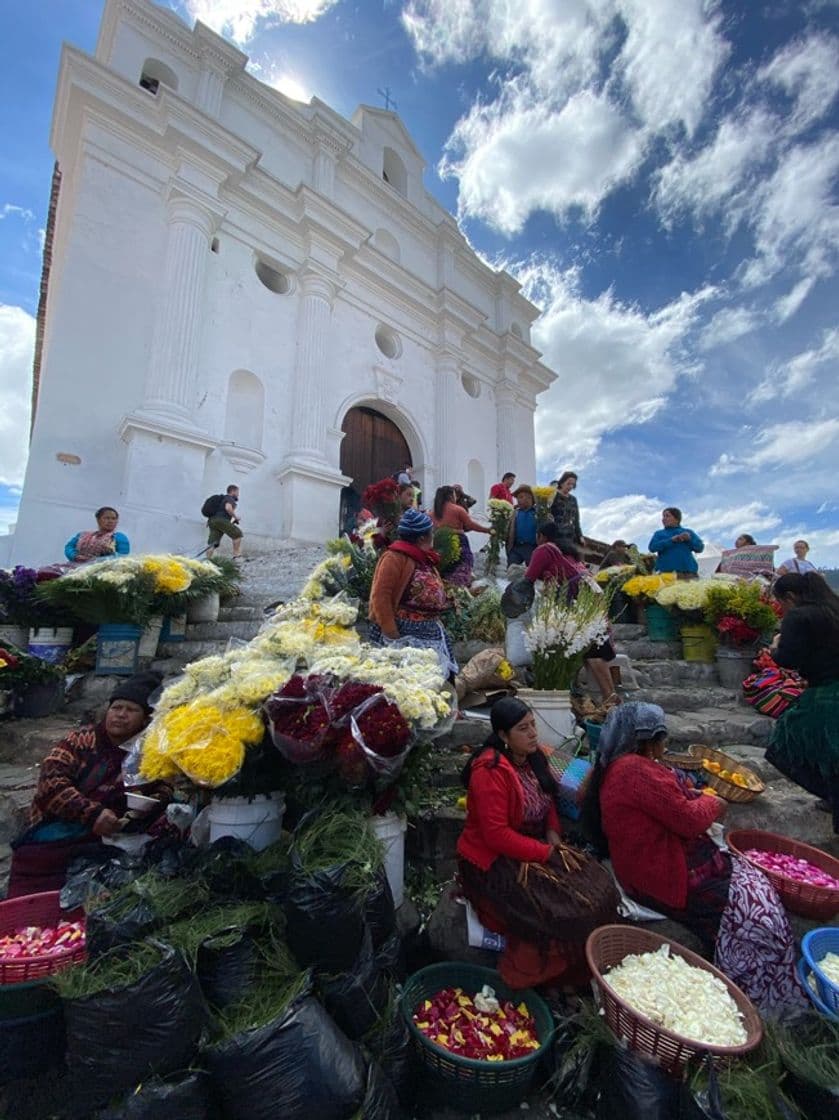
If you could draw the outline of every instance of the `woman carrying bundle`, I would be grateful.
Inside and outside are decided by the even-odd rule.
[[[763,1014],[778,1016],[802,1009],[806,1000],[795,973],[796,957],[793,935],[781,903],[769,880],[751,864],[718,848],[706,830],[724,817],[728,805],[723,799],[688,788],[662,760],[667,740],[665,714],[658,705],[632,701],[610,711],[602,729],[598,746],[598,765],[588,791],[584,819],[602,855],[610,855],[615,876],[628,896],[686,926],[714,950],[716,965],[750,996]]]
[[[539,746],[534,715],[529,707],[515,697],[500,699],[491,710],[492,735],[471,756],[461,776],[468,789],[466,824],[457,844],[462,891],[487,927],[505,935],[507,944],[498,966],[503,980],[513,989],[562,980],[568,983],[585,982],[584,944],[589,933],[599,925],[615,920],[618,896],[610,876],[592,858],[562,842],[556,799],[558,793],[545,750]]]
[[[839,599],[819,572],[791,573],[783,575],[775,582],[773,591],[784,612],[776,648],[773,652],[774,661],[783,668],[796,670],[808,682],[808,687],[794,703],[784,711],[774,726],[766,759],[794,782],[824,801],[820,807],[832,812],[833,830],[839,835]]]
[[[493,533],[492,529],[474,521],[464,507],[458,503],[456,489],[451,486],[443,486],[438,488],[435,495],[432,515],[435,528],[443,527],[453,529],[458,533],[461,549],[461,560],[447,575],[448,582],[467,587],[471,584],[474,560],[467,532]]]

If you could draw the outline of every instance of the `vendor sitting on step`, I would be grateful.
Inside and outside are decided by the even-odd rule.
[[[148,725],[152,709],[148,699],[161,683],[161,674],[146,672],[126,679],[113,692],[103,721],[74,730],[56,744],[43,761],[26,831],[11,844],[13,851],[8,898],[60,889],[64,884],[67,868],[73,858],[99,850],[102,839],[123,830],[126,801],[122,772],[126,744]],[[155,812],[159,817],[172,793],[166,786],[144,787],[142,791],[160,802]]]
[[[466,824],[457,844],[461,889],[486,927],[506,936],[506,948],[498,965],[503,981],[513,989],[560,981],[565,984],[583,983],[588,979],[583,950],[588,934],[599,925],[616,921],[617,894],[610,875],[592,858],[562,842],[557,800],[558,788],[548,762],[547,752],[539,746],[534,714],[523,701],[511,696],[497,701],[491,709],[492,734],[472,754],[461,777],[468,790]]]
[[[747,993],[764,1016],[778,1017],[800,1012],[806,999],[797,979],[795,942],[782,905],[770,881],[746,860],[720,849],[708,833],[709,827],[724,817],[728,806],[722,798],[690,788],[662,760],[668,738],[664,711],[655,704],[631,702],[609,712],[598,741],[598,763],[586,797],[583,820],[601,855],[610,856],[616,878],[630,898],[680,923],[700,937],[720,970]]]

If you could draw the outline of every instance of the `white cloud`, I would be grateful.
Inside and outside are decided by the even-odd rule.
[[[35,216],[32,210],[10,203],[5,203],[0,210],[0,221],[12,216],[17,217],[26,222],[34,221]]]
[[[476,105],[457,125],[446,146],[446,154],[440,168],[441,176],[459,178],[459,207],[462,217],[480,217],[509,236],[520,230],[530,212],[543,208],[560,215],[578,207],[588,218],[595,214],[604,197],[619,183],[631,177],[643,154],[643,136],[632,128],[617,109],[601,97],[586,91],[576,94],[557,112],[534,103],[528,90],[514,82],[508,85],[504,96],[489,106]]]
[[[308,104],[314,93],[307,80],[297,73],[283,61],[275,59],[267,59],[262,61],[251,59],[248,64],[248,68],[260,81],[291,99]]]
[[[806,463],[810,464],[813,471],[818,470],[818,462],[812,462],[823,452],[836,446],[835,442],[839,436],[839,418],[818,421],[791,420],[764,428],[751,442],[752,450],[745,454],[723,453],[711,469],[711,476],[721,476],[746,471],[756,471],[762,468],[785,467],[791,468]]]
[[[732,342],[756,329],[761,323],[761,315],[753,310],[742,307],[724,308],[716,313],[706,328],[702,332],[699,343],[700,349],[704,351]]]
[[[199,20],[220,34],[228,35],[237,44],[244,45],[254,36],[260,24],[267,26],[283,23],[301,24],[317,20],[335,4],[338,0],[185,0],[186,11],[192,19]]]
[[[586,506],[583,511],[584,530],[587,535],[599,540],[610,541],[620,538],[636,542],[642,549],[646,549],[650,536],[661,526],[660,517],[662,509],[674,499],[655,497],[635,493],[605,500],[593,506]],[[685,523],[709,541],[717,539],[724,541],[742,532],[761,533],[774,533],[781,524],[780,516],[758,500],[729,506],[690,507],[681,500]]]
[[[594,457],[603,434],[623,427],[645,423],[661,410],[681,375],[693,370],[682,349],[686,334],[693,328],[701,306],[714,294],[711,288],[683,295],[654,314],[645,314],[638,308],[621,303],[608,291],[591,300],[581,295],[575,270],[562,271],[544,261],[510,268],[524,285],[527,294],[545,309],[534,327],[533,342],[544,353],[546,364],[557,372],[557,382],[540,398],[536,419],[538,454],[541,473],[549,473],[564,463],[572,448],[575,463],[583,465]]]
[[[758,80],[780,87],[794,100],[794,108],[788,122],[790,128],[797,132],[825,116],[839,91],[839,40],[831,36],[812,35],[805,40],[793,42],[778,52],[769,63],[759,71]]]
[[[809,385],[824,366],[834,366],[826,371],[826,382],[835,386],[839,381],[839,327],[824,331],[820,346],[802,352],[783,363],[773,366],[766,377],[749,395],[748,404],[761,403],[774,398],[796,396]]]
[[[0,483],[10,486],[19,485],[22,481],[28,450],[32,366],[35,332],[35,319],[20,307],[0,304],[0,402]]]
[[[774,119],[762,109],[756,108],[723,119],[710,143],[696,154],[688,155],[680,153],[655,176],[654,201],[666,224],[671,224],[686,211],[700,218],[716,213],[725,205],[725,223],[729,232],[736,226],[745,209],[772,146],[776,125]]]
[[[693,134],[704,115],[706,104],[712,92],[717,72],[728,56],[729,46],[720,34],[720,19],[715,10],[718,5],[700,0],[683,0],[676,4],[669,0],[619,0],[619,8],[629,30],[617,61],[617,70],[623,74],[630,90],[635,108],[646,125],[657,132],[681,121],[689,136]]]
[[[777,299],[773,307],[776,321],[781,324],[792,318],[803,304],[816,282],[816,277],[811,276],[804,278],[797,282],[787,294]]]

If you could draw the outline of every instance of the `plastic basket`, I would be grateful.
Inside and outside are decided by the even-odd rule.
[[[825,927],[808,932],[802,940],[802,950],[803,956],[815,979],[821,1001],[833,1015],[839,1015],[839,985],[829,979],[820,967],[821,961],[830,952],[839,955],[839,928]]]
[[[679,1074],[694,1056],[704,1052],[710,1053],[715,1060],[738,1058],[755,1049],[762,1039],[763,1029],[760,1015],[746,995],[721,972],[701,957],[672,940],[649,931],[621,925],[607,925],[594,930],[586,942],[586,954],[597,996],[605,1016],[605,1021],[618,1039],[624,1040],[631,1051],[655,1063],[673,1074]],[[669,945],[671,953],[682,958],[689,964],[707,971],[723,982],[742,1015],[747,1035],[746,1042],[737,1046],[717,1046],[693,1040],[657,1025],[630,1006],[612,989],[602,973],[622,962],[626,955],[656,951],[664,944]]]
[[[807,980],[813,973],[803,956],[799,961],[797,967],[798,976],[802,986],[813,1005],[822,1015],[839,1024],[839,1014],[834,1014],[819,997],[813,990]],[[818,984],[818,977],[816,981]]]
[[[17,930],[29,926],[54,927],[62,920],[80,920],[83,915],[83,911],[62,912],[59,902],[61,892],[53,891],[16,898],[0,903],[0,936],[11,934]],[[83,943],[72,946],[63,952],[41,957],[31,957],[0,961],[0,985],[24,983],[48,976],[71,964],[84,960],[86,955],[85,947]]]
[[[819,920],[829,920],[839,912],[839,890],[805,883],[782,874],[753,864],[768,878],[778,893],[784,906],[792,912],[801,916]],[[730,849],[742,857],[746,850],[754,848],[771,852],[788,854],[808,861],[839,880],[839,860],[822,851],[803,842],[766,831],[756,830],[734,830],[727,835],[726,841]]]
[[[725,799],[731,802],[742,803],[750,802],[766,789],[765,785],[751,769],[740,761],[714,748],[701,744],[694,744],[689,747],[689,754],[699,760],[705,759],[718,762],[725,769],[737,771],[745,777],[748,783],[748,787],[742,787],[723,778],[711,771],[702,768],[702,772],[709,785]]]
[[[500,1112],[517,1107],[528,1093],[539,1061],[554,1033],[552,1016],[545,1002],[532,989],[514,990],[505,985],[497,971],[460,962],[444,962],[421,969],[406,981],[400,1003],[403,1016],[408,1025],[413,1047],[426,1076],[425,1085],[430,1096],[454,1109],[467,1112]],[[460,1057],[433,1042],[418,1030],[412,1019],[413,1012],[424,999],[431,998],[446,987],[460,987],[470,995],[476,994],[485,985],[492,987],[499,999],[525,1003],[534,1018],[540,1047],[524,1057],[502,1062],[487,1062]]]
[[[62,1006],[51,1008],[22,1018],[0,1021],[0,1084],[19,1079],[34,1077],[63,1063],[66,1046],[66,1039]]]

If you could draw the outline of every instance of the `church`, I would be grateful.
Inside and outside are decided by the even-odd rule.
[[[41,563],[60,560],[65,539],[93,524],[94,509],[113,504],[134,551],[199,551],[207,538],[200,509],[205,496],[238,484],[246,551],[264,551],[287,541],[321,541],[338,533],[347,501],[357,501],[366,485],[410,463],[428,501],[440,484],[459,482],[483,504],[490,486],[507,469],[535,481],[534,414],[538,397],[555,379],[529,341],[537,311],[508,273],[491,269],[471,250],[452,217],[423,187],[423,158],[396,113],[362,104],[348,121],[317,99],[297,103],[247,72],[247,56],[199,22],[191,29],[171,12],[146,0],[107,0],[94,55],[64,45],[50,136],[56,163],[45,252],[34,376],[31,448],[17,526],[0,546],[4,563]]]

